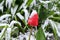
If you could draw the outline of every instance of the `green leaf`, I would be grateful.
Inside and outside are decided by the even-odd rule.
[[[54,15],[54,11],[49,11],[48,17],[52,15]]]
[[[36,33],[36,40],[46,40],[44,33],[42,28],[41,27],[37,30],[39,31]]]
[[[45,20],[47,17],[48,11],[45,7],[44,9],[44,6],[41,5],[40,14],[39,13],[40,19],[41,20]]]
[[[21,5],[23,2],[23,0],[16,0],[16,2],[15,3],[20,6],[21,6]]]
[[[57,7],[60,12],[60,4],[57,3]]]
[[[1,40],[1,38],[5,35],[6,29],[7,31],[8,26],[5,26],[2,31],[0,36],[0,40]]]
[[[60,22],[60,17],[51,17],[48,19],[52,19],[53,21]]]
[[[49,19],[54,20],[52,21],[60,22],[60,15],[58,14],[53,14],[53,17],[49,17]]]
[[[55,40],[58,40],[58,37],[57,32],[55,27],[53,30],[53,33]]]
[[[0,0],[0,4],[2,1],[3,0]]]
[[[53,5],[52,3],[48,3],[48,8],[51,9],[52,9]]]
[[[29,6],[33,0],[28,0],[26,4],[28,5],[26,6]]]
[[[60,17],[50,17],[56,20],[60,20]]]
[[[11,30],[15,30],[11,32],[11,36],[15,38],[16,37],[20,34],[18,34],[19,32],[18,27],[15,27]]]

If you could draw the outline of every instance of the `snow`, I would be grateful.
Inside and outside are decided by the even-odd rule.
[[[25,21],[27,25],[28,16],[29,18],[29,13],[27,9],[22,10],[25,12]]]
[[[55,24],[57,25],[57,33],[60,38],[60,23]]]
[[[48,24],[49,23],[49,19],[47,18],[44,23],[42,28],[44,29]]]
[[[11,12],[13,18],[17,10],[18,6],[17,4],[14,8],[12,6],[11,8]]]
[[[3,6],[4,0],[0,3],[0,9],[3,13]]]
[[[50,1],[42,1],[40,0],[40,2],[46,4],[52,2]]]
[[[22,20],[25,18],[19,13],[15,14]]]
[[[21,27],[21,23],[17,21],[13,21],[15,20],[11,21],[10,26],[12,29],[14,25],[16,23],[20,25]]]
[[[25,12],[25,16],[22,16],[20,12],[16,13],[18,7],[18,5],[16,5],[14,7],[11,7],[12,2],[13,3],[13,0],[6,0],[6,4],[5,5],[6,5],[6,7],[8,7],[9,10],[11,8],[11,14],[4,14],[4,15],[0,16],[0,27],[2,27],[3,28],[0,34],[0,39],[2,36],[4,32],[7,32],[5,33],[5,38],[6,38],[6,40],[10,40],[10,36],[11,36],[10,34],[11,34],[11,31],[15,31],[15,30],[17,27],[14,27],[14,25],[15,23],[19,24],[19,26],[21,26],[21,23],[19,21],[15,21],[13,20],[10,23],[8,23],[8,20],[10,20],[9,17],[11,17],[11,16],[13,17],[17,15],[21,20],[24,20],[27,23],[27,21],[30,13],[28,12],[28,10],[26,9],[27,6],[26,6],[26,4],[28,0],[24,0],[24,2],[22,3],[22,5],[20,6],[19,10],[23,8],[24,13]],[[56,25],[56,23],[53,21],[49,19],[46,19],[45,22],[42,27],[46,37],[48,36],[53,36],[53,34],[52,33],[49,33],[49,32],[45,33],[45,30],[44,29],[50,23],[52,26],[53,30],[55,27],[57,31],[58,36],[60,37],[60,23]],[[27,40],[29,39],[29,35],[30,35],[30,30],[28,32],[26,32],[23,34],[20,31],[19,40],[23,40],[25,38]],[[44,3],[44,5],[43,6],[48,9],[48,3],[51,3],[51,1],[42,1],[42,0],[40,0],[40,3]],[[30,40],[36,40],[36,38],[34,37],[35,32],[37,32],[37,27],[36,30],[34,30],[32,31],[32,34],[30,38]],[[55,13],[57,14],[60,14],[60,12],[59,11],[56,11],[57,9],[56,5],[55,6],[53,6],[53,8],[51,10],[53,10],[56,11]],[[5,0],[4,0],[0,3],[0,9],[3,12],[3,5]],[[33,2],[31,3],[30,8],[34,5],[35,7],[37,4],[36,4],[36,0],[33,0]],[[32,13],[31,12],[30,19],[33,15],[37,14],[37,11],[35,10],[32,11]],[[17,38],[12,38],[12,40],[17,40]],[[8,26],[8,28],[5,27]],[[52,15],[50,17],[52,17]],[[11,30],[13,28],[13,30]],[[57,1],[55,0],[57,2]],[[60,2],[59,3],[60,4]],[[15,14],[17,14],[15,15]],[[48,38],[49,39],[49,37]],[[54,1],[54,0],[53,0]],[[14,27],[14,28],[13,27]]]
[[[30,18],[36,14],[37,14],[37,11],[35,10],[33,10],[30,16]]]
[[[25,38],[27,40],[29,39],[30,32],[28,32],[24,34],[20,33],[20,37],[19,35],[20,40],[23,40]],[[35,35],[31,35],[30,40],[36,40],[34,36]]]
[[[6,35],[5,40],[10,40],[11,36],[10,33],[11,35],[11,28],[7,28],[7,30],[5,35],[5,37]]]
[[[3,26],[9,26],[9,24],[4,23],[0,23],[0,27]]]
[[[9,10],[11,7],[11,3],[12,5],[13,0],[6,0],[6,8],[8,5]]]
[[[3,19],[11,16],[10,14],[6,14],[4,15],[3,15],[0,17],[0,21],[3,20]]]

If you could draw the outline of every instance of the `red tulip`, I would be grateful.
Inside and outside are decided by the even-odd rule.
[[[34,27],[38,25],[38,15],[36,11],[34,10],[33,10],[28,20],[28,25],[33,26]]]

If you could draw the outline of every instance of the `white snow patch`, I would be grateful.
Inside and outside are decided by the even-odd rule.
[[[60,15],[60,12],[58,11],[54,12],[59,15]]]
[[[9,24],[4,23],[0,23],[0,26],[9,26]]]
[[[57,30],[58,28],[57,33],[60,38],[60,23],[57,23]]]
[[[37,14],[37,11],[35,10],[33,10],[30,16],[30,18],[36,14]]]
[[[5,40],[10,40],[11,37],[10,33],[11,35],[11,28],[7,28],[7,30],[5,36]]]
[[[48,4],[44,4],[43,6],[47,9],[48,9]]]
[[[17,10],[18,6],[17,4],[14,8],[11,8],[11,13],[13,18]]]
[[[8,4],[8,8],[10,9],[11,5],[13,1],[14,0],[6,0],[6,8]]]
[[[43,1],[39,0],[40,2],[46,4],[52,2],[50,1]]]
[[[17,21],[13,21],[15,20],[11,21],[10,26],[12,29],[14,25],[16,23],[20,25],[21,27],[21,23]]]
[[[0,9],[3,13],[3,6],[4,0],[0,3]]]
[[[15,14],[22,20],[25,18],[19,13]]]
[[[27,25],[28,16],[29,18],[29,13],[27,9],[22,10],[25,12],[25,21]]]
[[[11,16],[10,14],[6,14],[4,15],[3,15],[0,17],[0,21],[3,20],[3,19]]]
[[[56,11],[57,7],[56,6],[52,6],[54,7],[50,10],[52,10]]]
[[[48,25],[49,21],[49,19],[46,19],[42,27],[43,29]]]

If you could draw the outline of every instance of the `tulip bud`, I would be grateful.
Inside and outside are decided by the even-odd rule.
[[[38,25],[38,15],[36,11],[37,10],[33,10],[28,20],[28,25],[33,26],[34,27]]]

